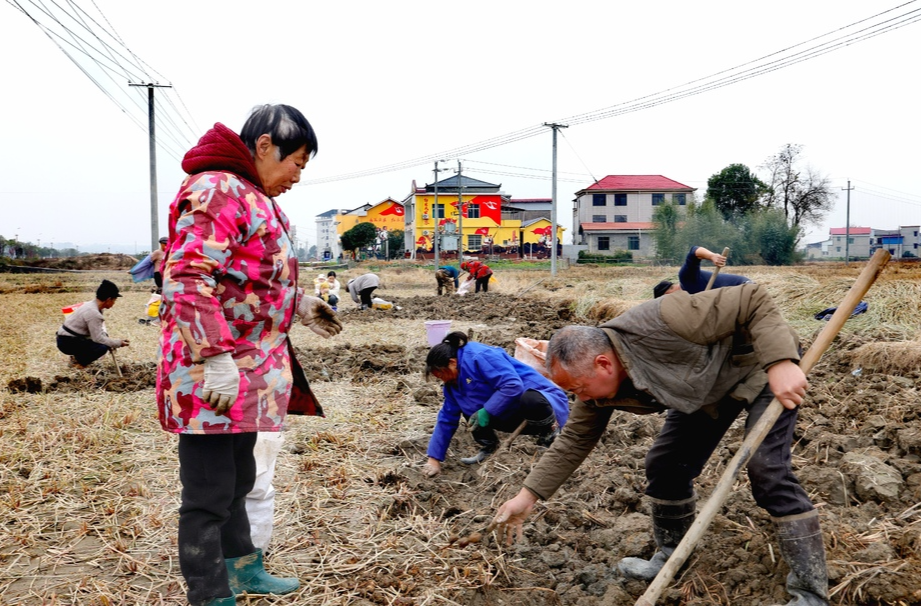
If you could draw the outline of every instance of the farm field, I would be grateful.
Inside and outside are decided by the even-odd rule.
[[[291,339],[327,418],[290,417],[276,475],[276,525],[269,565],[273,573],[301,578],[301,590],[286,597],[242,597],[237,604],[625,606],[634,604],[648,585],[610,572],[621,557],[654,553],[648,506],[642,497],[644,457],[664,418],[616,412],[599,446],[552,500],[538,504],[525,529],[525,541],[508,548],[491,537],[461,549],[448,538],[484,529],[498,505],[514,494],[542,451],[526,436],[477,467],[458,463],[477,448],[466,432],[459,429],[440,476],[431,480],[422,474],[426,445],[440,405],[440,383],[423,381],[427,320],[448,320],[478,341],[514,350],[516,337],[545,339],[564,324],[598,324],[651,297],[653,284],[677,274],[677,268],[572,267],[551,278],[547,270],[496,270],[497,284],[488,294],[436,297],[432,272],[403,265],[381,268],[382,287],[375,294],[397,305],[393,310],[361,312],[349,299],[339,305],[344,331],[328,341],[297,325]],[[158,327],[140,324],[151,283],[132,285],[123,271],[58,274],[0,274],[0,605],[186,604],[175,548],[179,491],[175,436],[162,432],[156,417],[154,389]],[[921,265],[891,263],[867,295],[868,311],[851,319],[810,376],[811,387],[795,433],[794,464],[798,477],[820,511],[828,557],[832,605],[921,605]],[[726,504],[660,603],[769,606],[788,602],[783,588],[787,567],[780,558],[768,514],[755,506],[744,471]],[[838,304],[863,267],[839,265],[728,268],[767,286],[807,347],[823,325],[813,314]],[[115,281],[125,294],[106,315],[110,337],[131,339],[131,347],[116,350],[121,378],[110,355],[85,370],[70,369],[53,341],[63,306],[90,299],[102,277]],[[742,441],[742,424],[736,422],[697,482],[702,505]],[[339,271],[341,283],[366,269]],[[301,282],[311,285],[316,272],[303,269]]]

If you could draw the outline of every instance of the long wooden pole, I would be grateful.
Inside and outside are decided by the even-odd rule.
[[[727,467],[715,489],[684,537],[659,573],[634,606],[654,606],[664,590],[672,581],[677,572],[685,562],[717,513],[722,508],[741,469],[745,466],[771,429],[784,409],[775,397],[762,416],[748,434],[743,443]],[[855,308],[883,270],[890,257],[889,252],[879,248],[870,260],[833,315],[799,363],[804,372],[808,373],[828,348]]]
[[[720,269],[720,266],[716,266],[713,271],[706,287],[705,290],[706,291],[710,290],[715,282],[715,281]],[[728,257],[730,251],[730,247],[725,247],[722,252],[722,257]]]

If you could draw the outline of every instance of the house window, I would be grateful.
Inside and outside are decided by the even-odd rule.
[[[445,217],[444,212],[444,204],[438,204],[433,206],[433,217],[437,219],[443,218]]]
[[[593,194],[593,198],[592,200],[593,206],[606,206],[606,194]]]
[[[471,219],[476,219],[480,218],[480,208],[479,204],[474,204],[468,203],[466,206],[466,218]]]
[[[679,205],[686,205],[686,193],[677,193],[672,196],[673,202]]]
[[[617,223],[626,223],[627,221],[627,216],[625,215],[615,215],[614,218],[614,222]]]
[[[467,235],[467,250],[474,250],[482,248],[482,235]]]
[[[836,252],[841,252],[841,247],[839,246],[836,247]]]
[[[597,248],[599,251],[604,250],[610,250],[610,238],[607,236],[599,236],[597,239]]]
[[[652,205],[655,206],[659,205],[663,203],[665,194],[663,193],[652,193]]]
[[[639,236],[628,236],[628,250],[640,250],[640,240]]]
[[[620,193],[622,194],[614,194],[615,198],[614,203],[615,206],[627,206],[627,194]]]
[[[854,238],[848,238],[848,244],[853,244],[854,242]]]
[[[592,222],[595,223],[602,223],[606,222],[606,215],[593,215]]]

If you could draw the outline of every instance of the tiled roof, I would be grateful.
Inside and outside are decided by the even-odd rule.
[[[692,190],[696,189],[660,175],[608,175],[587,188],[583,191],[601,190],[614,191],[653,191]]]
[[[581,223],[581,228],[585,231],[626,231],[649,230],[653,229],[654,224],[650,222],[605,222],[603,223]]]
[[[857,235],[869,235],[871,232],[871,228],[867,227],[853,227],[847,228],[841,227],[843,228],[830,228],[829,232],[831,236],[832,235],[845,235],[849,232],[850,236]]]

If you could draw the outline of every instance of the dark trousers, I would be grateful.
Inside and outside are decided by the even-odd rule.
[[[765,388],[750,406],[727,396],[719,405],[719,415],[716,420],[702,410],[689,415],[669,409],[664,426],[646,456],[647,495],[654,498],[673,501],[690,498],[693,494],[693,480],[698,476],[725,433],[743,409],[748,410],[745,426],[746,435],[762,415],[774,397],[769,388]],[[773,516],[780,517],[807,512],[815,508],[794,475],[791,466],[791,446],[798,410],[784,409],[776,423],[752,457],[747,467],[754,498],[757,504]]]
[[[76,337],[57,335],[57,346],[60,351],[65,354],[74,356],[76,362],[82,366],[86,366],[97,360],[106,354],[109,350],[108,346],[98,343],[88,338]]]
[[[477,278],[475,281],[475,291],[476,293],[480,292],[481,288],[484,293],[488,291],[488,287],[489,281],[491,274],[490,275],[482,278]]]
[[[359,297],[361,304],[367,306],[369,309],[372,305],[372,293],[377,287],[371,287],[359,291]]]
[[[511,406],[500,416],[491,416],[488,427],[476,427],[472,432],[473,439],[482,446],[493,446],[498,445],[499,441],[496,430],[508,433],[514,432],[523,420],[529,421],[528,425],[521,433],[525,435],[541,434],[551,430],[555,418],[552,406],[543,394],[538,391],[532,389],[524,392],[519,400]]]
[[[245,507],[245,498],[255,483],[256,467],[253,451],[257,437],[257,432],[233,434],[180,434],[178,449],[182,488],[178,535],[179,560],[180,568],[188,586],[187,598],[192,605],[203,604],[213,599],[232,595],[224,559],[247,555],[256,552],[251,539],[250,526]]]

